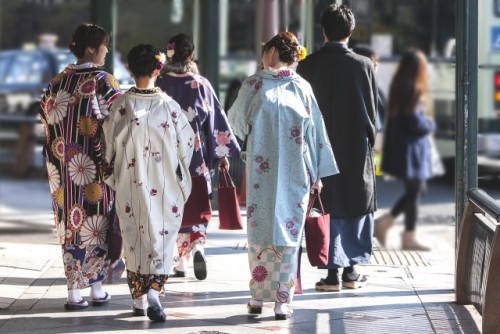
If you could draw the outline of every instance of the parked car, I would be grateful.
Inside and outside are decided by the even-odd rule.
[[[67,64],[77,62],[75,57],[68,49],[49,48],[45,49],[30,48],[32,49],[16,49],[0,51],[0,169],[9,168],[21,176],[34,165],[38,167],[42,166],[41,155],[37,154],[35,158],[24,156],[20,157],[18,152],[23,150],[22,136],[26,136],[28,132],[34,133],[34,138],[28,138],[35,144],[43,140],[45,133],[38,117],[40,98],[47,87],[51,79],[65,68]],[[119,83],[125,87],[131,86],[133,80],[125,66],[115,54],[114,69],[114,74]],[[23,130],[22,126],[31,125],[34,130]],[[31,166],[24,168],[20,167],[19,164]],[[35,147],[30,151],[35,151],[41,147]],[[26,156],[30,152],[24,152]]]

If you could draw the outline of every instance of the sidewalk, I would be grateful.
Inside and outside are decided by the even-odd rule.
[[[273,303],[266,303],[261,316],[251,316],[246,313],[246,304],[249,298],[248,282],[249,278],[246,251],[246,236],[244,231],[219,231],[216,217],[210,222],[208,243],[206,251],[209,266],[208,279],[198,282],[191,271],[188,278],[171,278],[167,284],[166,297],[162,299],[168,314],[166,323],[153,323],[146,317],[131,317],[131,301],[125,278],[120,279],[116,284],[105,286],[112,297],[110,304],[100,308],[93,307],[77,312],[66,312],[63,307],[66,297],[66,289],[60,250],[52,234],[52,218],[47,197],[48,191],[45,180],[19,182],[0,179],[0,333],[106,333],[118,331],[129,333],[153,333],[165,330],[169,333],[368,333],[480,333],[481,317],[472,305],[457,305],[454,301],[454,225],[426,224],[418,228],[423,237],[433,248],[431,252],[415,252],[375,249],[372,264],[360,268],[369,277],[368,286],[358,290],[343,290],[337,293],[322,293],[314,291],[314,283],[324,276],[325,271],[310,267],[305,252],[302,258],[302,281],[304,294],[294,296],[293,307],[295,312],[289,321],[274,321]],[[82,293],[86,298],[88,289]]]

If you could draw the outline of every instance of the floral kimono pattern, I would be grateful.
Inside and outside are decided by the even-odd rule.
[[[78,286],[82,288],[88,286],[89,281],[78,276],[82,274],[79,270],[84,266],[84,258],[88,257],[86,246],[100,245],[101,251],[97,252],[98,256],[105,256],[107,249],[107,234],[109,226],[108,216],[113,203],[114,193],[102,180],[102,144],[101,126],[111,104],[121,94],[118,83],[113,76],[97,68],[91,64],[87,63],[80,65],[70,65],[62,72],[52,79],[41,101],[40,119],[45,128],[46,136],[43,152],[46,161],[50,191],[53,199],[53,207],[58,243],[63,245],[64,257],[79,259],[81,265],[70,267],[67,271],[68,287]],[[95,273],[88,272],[89,278],[96,279]],[[101,270],[102,266],[95,266],[94,270]]]
[[[203,175],[206,179],[209,192],[211,194],[211,179],[219,158],[236,154],[241,150],[231,129],[225,113],[209,81],[202,76],[188,72],[182,75],[173,75],[167,74],[157,79],[156,85],[161,88],[180,105],[190,124],[195,134],[193,158],[189,170],[192,176],[198,176]],[[205,243],[206,231],[207,224],[194,225],[196,226],[181,229],[177,241],[180,256],[188,256],[195,242]]]
[[[302,239],[306,212],[311,188],[316,179],[338,173],[337,167],[321,114],[309,84],[291,69],[284,68],[276,72],[265,70],[247,78],[243,83],[237,98],[228,113],[230,122],[237,137],[244,138],[248,135],[246,170],[247,180],[247,229],[249,246],[249,260],[252,277],[250,284],[252,297],[259,300],[285,302],[291,301],[295,284],[298,248]]]
[[[127,270],[143,275],[168,275],[171,268],[176,238],[181,222],[185,203],[191,192],[191,179],[188,168],[193,154],[195,137],[187,118],[182,112],[178,104],[158,88],[152,91],[143,91],[133,88],[128,91],[113,104],[110,115],[103,127],[106,143],[106,160],[110,165],[106,173],[111,172],[105,181],[116,191],[116,211],[119,219],[123,237],[125,259]]]

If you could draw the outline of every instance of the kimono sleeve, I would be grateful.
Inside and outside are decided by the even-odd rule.
[[[212,170],[219,158],[224,157],[231,156],[239,153],[240,149],[239,145],[230,126],[226,115],[220,103],[216,97],[212,87],[207,79],[202,87],[205,97],[206,109],[210,111],[207,122],[204,125],[204,130],[206,135],[207,147],[207,154],[206,161]]]
[[[122,94],[118,81],[114,77],[114,76],[104,71],[99,73],[96,77],[97,82],[96,93],[98,101],[99,113],[95,116],[99,119],[103,119],[107,117],[112,103]]]
[[[43,145],[43,149],[42,153],[45,159],[49,161],[52,161],[51,151],[49,146],[51,141],[51,134],[50,130],[48,126],[47,111],[47,102],[49,97],[52,93],[52,83],[50,83],[43,96],[40,102],[39,115],[40,120],[44,128],[45,132],[45,140]]]
[[[183,170],[185,170],[187,175],[189,175],[189,167],[193,156],[194,146],[194,132],[191,126],[187,117],[181,112],[176,113],[177,117],[173,121],[175,131],[177,140],[177,155],[179,160],[183,167]],[[172,101],[170,107],[172,109],[176,109],[180,110],[181,108],[177,103]]]
[[[242,141],[246,138],[245,137],[249,132],[249,127],[251,112],[251,103],[254,96],[253,87],[250,82],[251,77],[244,80],[240,89],[237,97],[231,107],[228,111],[228,116],[230,125],[231,125],[235,135]]]
[[[316,175],[311,175],[314,182],[319,178],[321,178],[339,173],[338,167],[334,155],[321,112],[314,96],[311,91],[311,94],[306,95],[307,105],[309,109],[311,117],[310,121],[305,133],[306,138],[305,139],[310,149],[311,163],[314,167],[316,171]]]
[[[105,152],[104,157],[104,173],[103,178],[104,182],[110,186],[111,188],[115,189],[115,177],[113,173],[116,153],[116,133],[117,125],[119,121],[122,117],[120,111],[121,109],[126,108],[118,101],[112,105],[110,112],[109,117],[105,119],[102,128],[103,128],[103,132]]]

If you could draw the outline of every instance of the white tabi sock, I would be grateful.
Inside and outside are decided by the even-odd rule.
[[[73,303],[77,303],[81,301],[82,299],[80,289],[70,289],[72,290],[68,290],[68,302]]]
[[[98,283],[94,283],[91,287],[91,290],[90,297],[95,300],[103,298],[107,295],[106,294],[105,290],[104,290],[101,282],[96,282]]]

